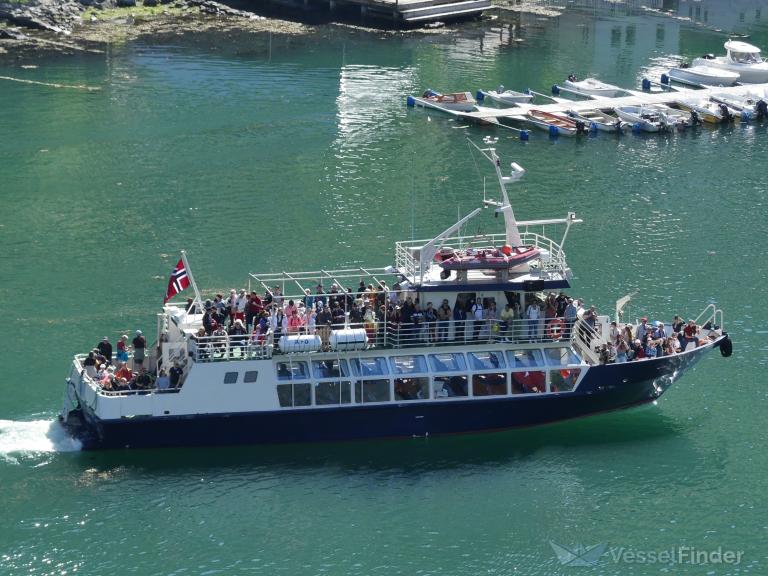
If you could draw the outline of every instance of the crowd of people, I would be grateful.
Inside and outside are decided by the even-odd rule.
[[[389,288],[385,282],[374,284],[361,281],[356,290],[333,284],[327,293],[320,282],[313,291],[307,288],[302,297],[290,298],[284,296],[279,285],[266,290],[264,294],[232,289],[227,297],[220,293],[204,302],[202,324],[196,339],[209,345],[208,354],[223,353],[227,346],[230,351],[245,350],[248,346],[263,345],[268,341],[278,347],[282,335],[319,334],[323,351],[329,349],[331,330],[364,328],[370,344],[403,346],[447,342],[500,340],[505,341],[528,342],[569,339],[574,326],[580,317],[582,330],[594,331],[593,338],[599,329],[597,309],[561,292],[541,296],[517,294],[500,311],[494,298],[476,298],[470,294],[458,294],[452,306],[447,299],[422,303],[414,293],[402,289],[399,281]],[[686,323],[676,315],[670,328],[659,322],[652,327],[644,317],[636,328],[626,324],[621,330],[612,322],[606,342],[599,350],[601,362],[621,362],[674,354],[697,342],[699,328],[692,320]],[[193,299],[188,300],[188,310],[195,312]]]
[[[134,337],[129,344],[129,337],[124,334],[118,339],[115,351],[107,335],[91,350],[83,361],[84,374],[98,383],[102,390],[109,392],[122,392],[158,389],[163,391],[181,388],[183,371],[178,361],[168,370],[160,369],[156,374],[145,367],[147,342],[141,330],[136,330]],[[133,356],[133,366],[129,366],[129,350]]]
[[[699,345],[699,337],[700,329],[694,320],[690,318],[686,323],[680,316],[675,315],[670,326],[661,321],[657,321],[654,325],[649,324],[647,317],[642,317],[636,328],[628,324],[619,329],[615,321],[610,323],[607,343],[600,345],[599,355],[601,363],[619,363],[637,360],[673,355]]]

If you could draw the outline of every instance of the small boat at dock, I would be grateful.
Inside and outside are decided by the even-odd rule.
[[[674,105],[681,109],[688,112],[695,118],[703,122],[716,124],[733,121],[738,115],[728,108],[725,104],[714,102],[707,98],[700,98],[691,97],[674,100]]]
[[[723,69],[710,66],[700,65],[696,66],[673,68],[668,71],[667,76],[674,81],[694,86],[731,86],[738,82],[740,77],[738,73]]]
[[[664,105],[656,104],[650,105],[628,106],[621,106],[614,109],[619,118],[631,125],[634,130],[653,133],[667,131],[667,130],[684,128],[690,124],[689,120],[683,117],[680,113]]]
[[[702,65],[738,73],[740,83],[763,83],[768,82],[768,63],[762,58],[760,48],[742,41],[730,40],[723,44],[727,55],[716,57],[710,54],[694,59],[692,63],[695,66]]]
[[[462,112],[472,112],[478,103],[470,92],[463,92],[442,94],[431,89],[427,89],[421,97],[409,96],[406,103],[410,106],[419,106],[451,111]]]
[[[548,132],[553,136],[561,135],[568,136],[574,136],[578,134],[587,132],[587,125],[581,121],[577,121],[567,116],[548,112],[537,109],[531,109],[526,114],[526,118],[527,122],[540,129]]]
[[[526,92],[519,92],[507,89],[505,91],[504,86],[500,86],[495,90],[487,90],[489,91],[478,90],[476,96],[477,102],[482,102],[487,98],[499,104],[510,106],[515,106],[521,103],[529,103],[533,100],[534,96],[533,94]]]
[[[577,121],[581,121],[587,126],[590,131],[597,131],[613,133],[622,133],[631,130],[631,124],[615,116],[610,114],[610,110],[597,110],[578,111],[570,110],[567,112],[568,116]]]
[[[606,83],[594,78],[587,78],[583,80],[578,80],[575,75],[570,75],[567,80],[563,83],[563,87],[572,92],[583,95],[597,97],[611,98],[626,95],[627,91],[621,87]]]

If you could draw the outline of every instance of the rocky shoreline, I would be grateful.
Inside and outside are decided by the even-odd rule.
[[[21,55],[36,51],[53,51],[61,53],[101,52],[104,45],[116,41],[123,41],[147,35],[216,29],[231,30],[275,31],[288,34],[305,32],[309,27],[302,24],[275,19],[267,19],[250,12],[239,10],[213,0],[25,0],[7,1],[0,0],[0,53]]]

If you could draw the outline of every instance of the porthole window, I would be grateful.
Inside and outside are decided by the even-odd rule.
[[[237,383],[239,373],[237,372],[226,372],[224,378],[224,384],[233,384]]]

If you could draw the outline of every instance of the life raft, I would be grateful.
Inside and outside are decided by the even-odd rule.
[[[444,270],[507,270],[518,266],[536,258],[540,255],[540,250],[534,246],[527,246],[513,247],[506,245],[499,249],[492,248],[484,249],[469,249],[462,251],[457,251],[451,248],[443,248],[436,254],[435,259]]]
[[[548,339],[555,340],[560,340],[563,334],[564,328],[564,321],[559,318],[555,318],[550,320],[546,323],[546,335]]]

